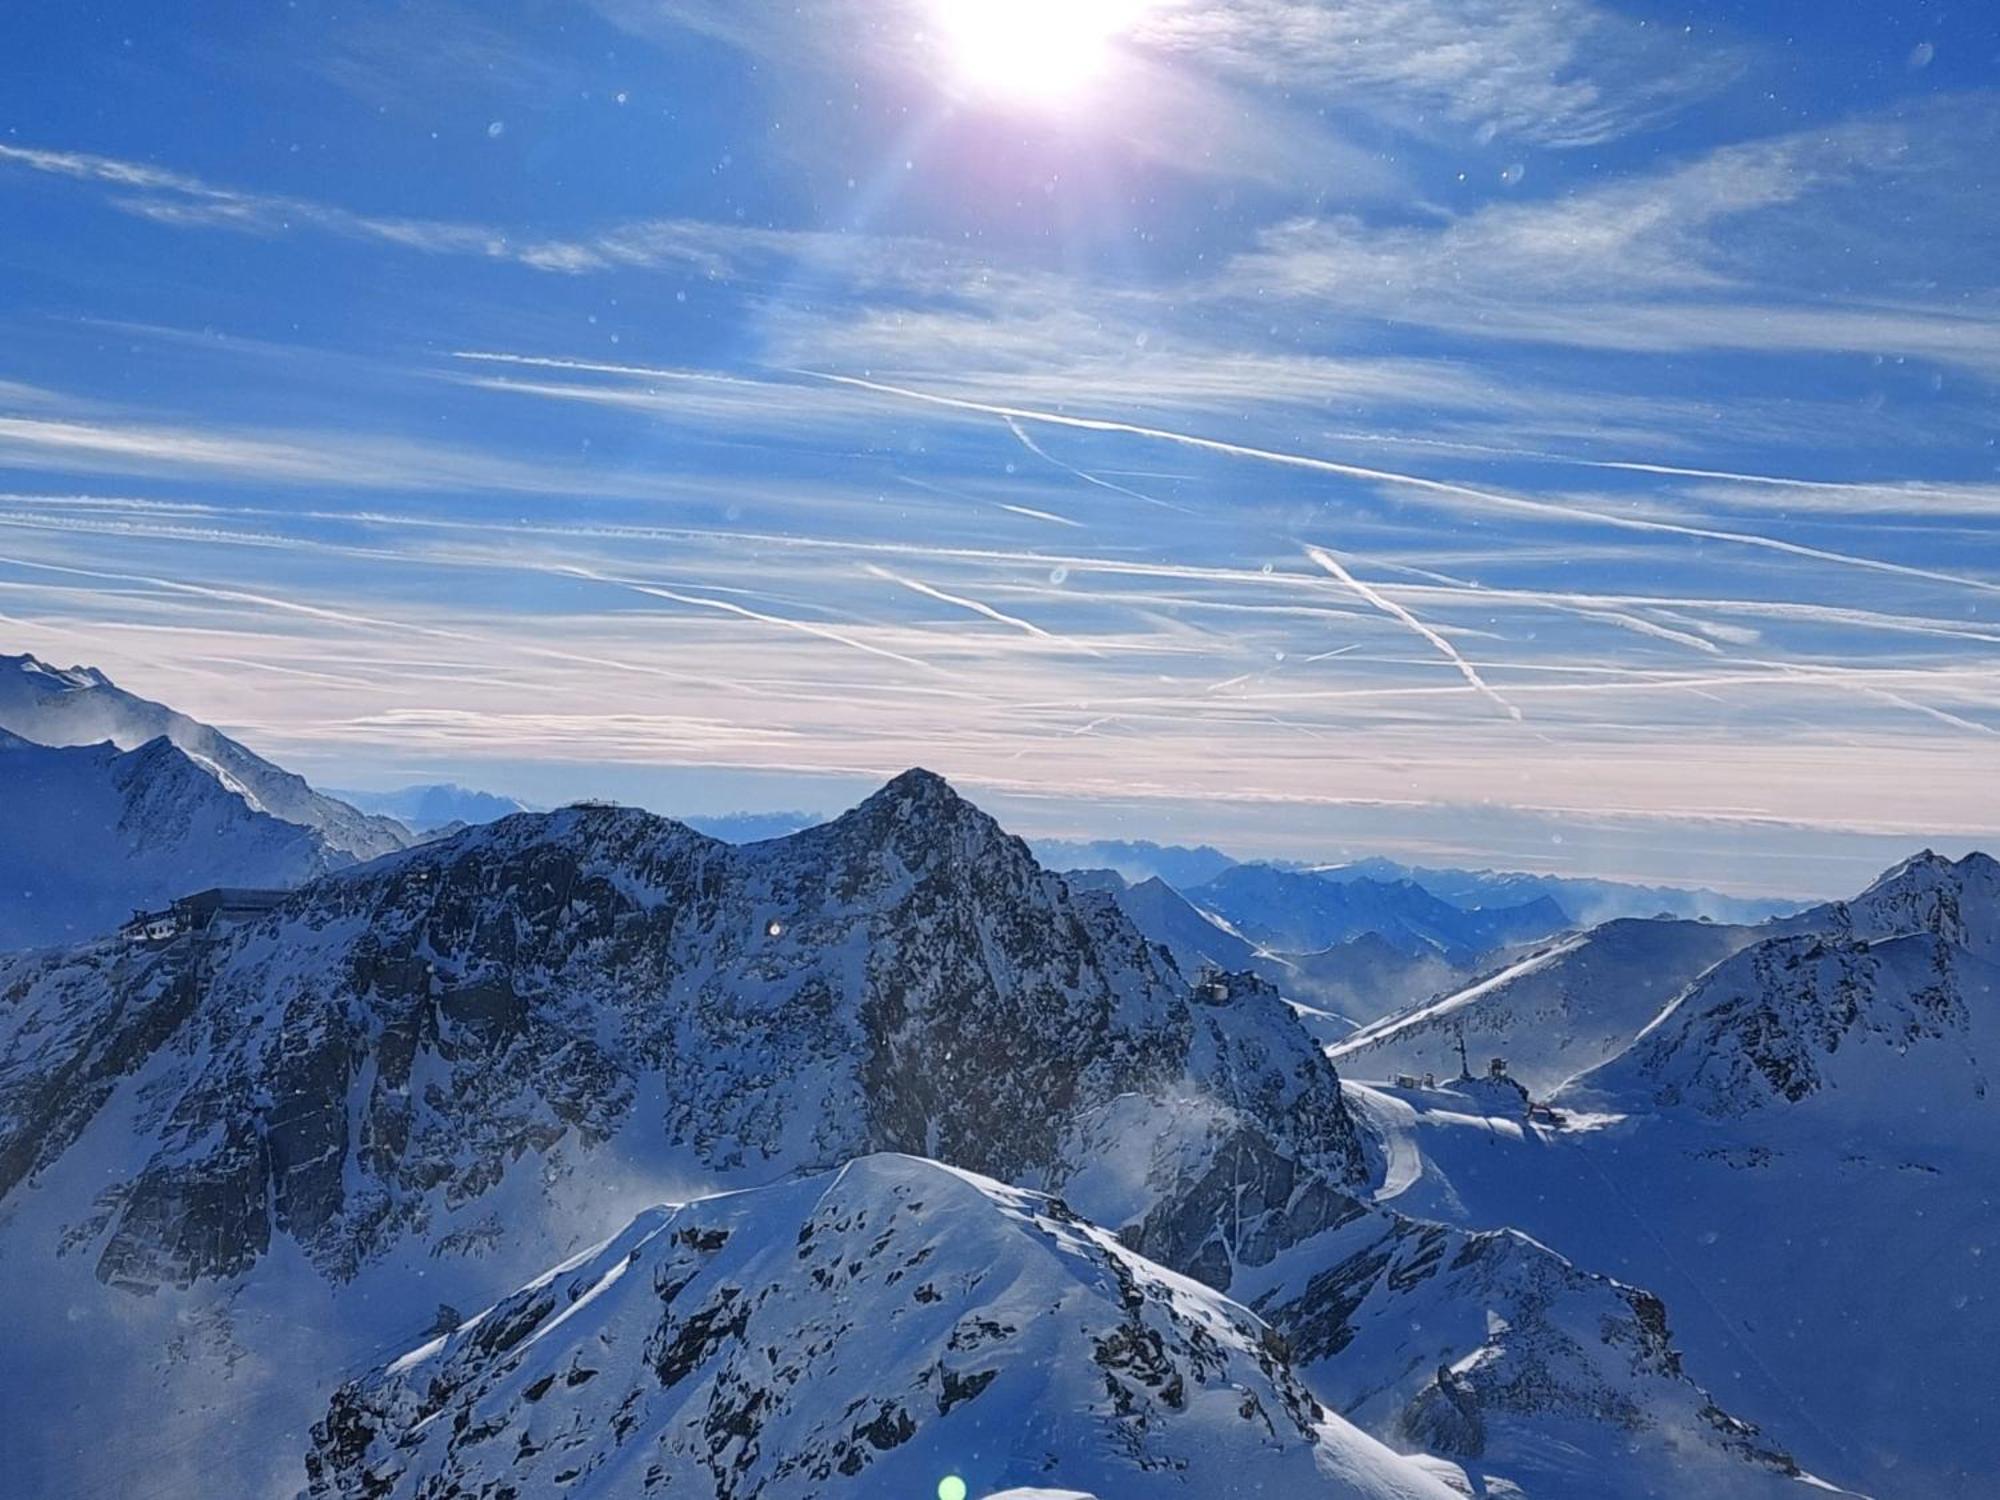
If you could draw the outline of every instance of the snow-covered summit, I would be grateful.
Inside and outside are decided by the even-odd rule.
[[[1883,939],[1853,939],[1805,934],[1768,939],[1740,953],[1703,977],[1620,1057],[1577,1080],[1577,1090],[1725,1117],[1812,1100],[1817,1110],[1838,1109],[1843,1124],[1948,1142],[1967,1130],[1991,1129],[2000,1101],[1988,1097],[2000,1056],[2000,967],[1932,931],[1921,930]]]
[[[1854,899],[1815,909],[1790,920],[1802,929],[1830,931],[1864,940],[1926,931],[1982,957],[2000,961],[2000,863],[1982,852],[1972,852],[1955,861],[1927,849],[1891,868]]]
[[[1150,1500],[1164,1483],[1190,1496],[1278,1492],[1308,1500],[1449,1500],[1435,1470],[1399,1456],[1322,1408],[1289,1369],[1282,1342],[1245,1308],[1138,1257],[1055,1201],[909,1156],[873,1155],[805,1181],[650,1210],[596,1251],[536,1281],[442,1339],[341,1390],[314,1436],[313,1497],[560,1493],[576,1500],[652,1491],[795,1500],[837,1492],[931,1495],[952,1475],[973,1495],[1056,1484],[1111,1500]]]

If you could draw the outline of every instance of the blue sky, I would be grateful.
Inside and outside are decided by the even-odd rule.
[[[1369,851],[1800,891],[1840,890],[1909,844],[1990,842],[2000,820],[2000,198],[2000,21],[1977,8],[1830,3],[1602,6],[1579,0],[1021,0],[998,35],[981,0],[544,0],[320,6],[17,5],[0,33],[0,646],[102,667],[333,786],[451,777],[545,802],[598,793],[662,808],[833,807],[908,763],[932,765],[1025,831],[1181,838],[1306,859]]]

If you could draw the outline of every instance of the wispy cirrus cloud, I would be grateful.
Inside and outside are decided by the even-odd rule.
[[[1423,325],[1478,339],[1621,351],[1733,350],[1769,355],[1890,351],[1964,368],[1988,378],[2000,376],[2000,311],[1990,279],[1979,295],[1944,295],[1935,286],[1920,236],[1884,242],[1875,223],[1885,193],[1905,202],[1908,225],[1950,223],[1950,233],[1964,235],[1968,217],[2000,231],[2000,215],[1989,205],[1940,195],[1940,186],[1974,173],[1998,127],[1992,101],[1970,96],[1820,129],[1720,146],[1682,163],[1552,199],[1495,201],[1435,225],[1381,226],[1353,217],[1299,217],[1269,226],[1225,267],[1214,289],[1219,296],[1267,307],[1273,299],[1322,312]],[[1886,282],[1901,283],[1900,294],[1856,294],[1829,280],[1816,245],[1868,243]]]
[[[313,198],[223,186],[189,174],[92,153],[0,144],[0,165],[65,179],[102,189],[116,210],[171,227],[217,229],[269,237],[310,231],[428,255],[469,257],[509,262],[537,271],[574,275],[620,270],[674,271],[693,276],[720,277],[779,262],[815,262],[865,288],[889,280],[906,287],[925,280],[939,290],[953,285],[952,258],[937,246],[889,237],[853,237],[817,230],[786,231],[696,219],[651,219],[622,222],[576,236],[549,236],[454,220],[369,214]]]
[[[1733,80],[1744,63],[1738,49],[1697,44],[1672,28],[1649,26],[1586,0],[1363,0],[1337,6],[1294,0],[1164,0],[1140,24],[1138,41],[1191,64],[1247,80],[1275,83],[1347,105],[1368,104],[1410,125],[1423,116],[1440,117],[1484,139],[1500,137],[1556,148],[1595,144],[1659,123]]]

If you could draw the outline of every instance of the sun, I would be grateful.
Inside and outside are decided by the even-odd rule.
[[[1050,106],[1076,100],[1110,63],[1115,44],[1145,10],[1150,0],[930,0],[934,33],[942,44],[945,64],[959,88],[991,100]]]

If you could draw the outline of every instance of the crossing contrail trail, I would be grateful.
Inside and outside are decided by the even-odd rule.
[[[894,583],[919,594],[971,611],[997,622],[1020,630],[1032,636],[1053,640],[1058,638],[1050,632],[1028,621],[1002,612],[978,600],[952,594],[912,578],[904,577],[878,565],[868,564],[864,569],[871,575]]]
[[[638,583],[573,568],[574,575],[615,583],[639,593],[690,606],[728,613],[760,623],[793,630],[925,671],[944,672],[937,665],[879,647],[832,629],[787,617],[763,613],[729,601],[682,593],[657,586]]]
[[[1006,424],[1017,439],[1028,451],[1053,466],[1089,484],[1160,507],[1185,513],[1192,513],[1188,508],[1144,494],[1128,487],[1114,483],[1054,457],[1038,444],[1013,417],[1005,417]]]
[[[1426,641],[1450,661],[1473,688],[1492,701],[1517,722],[1524,720],[1521,711],[1491,687],[1471,664],[1451,643],[1405,608],[1377,592],[1352,574],[1330,553],[1319,547],[1307,547],[1307,556],[1371,605],[1395,619]]]

